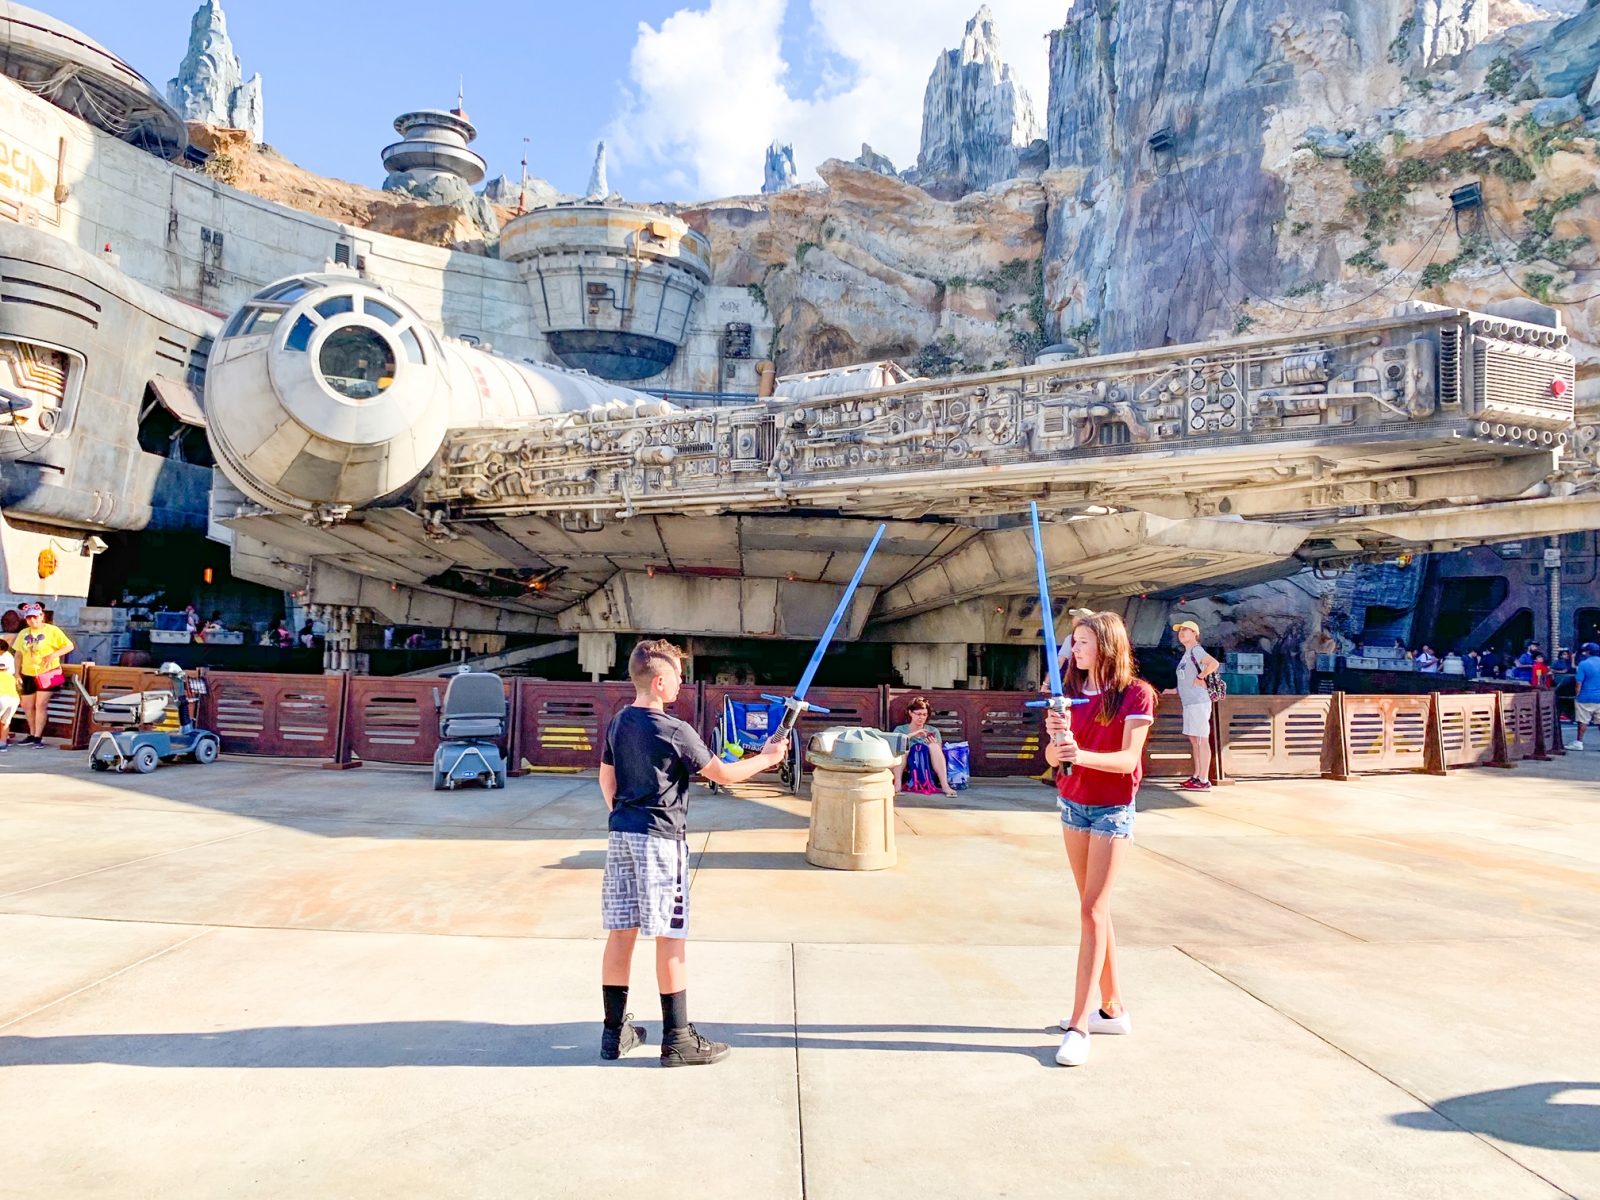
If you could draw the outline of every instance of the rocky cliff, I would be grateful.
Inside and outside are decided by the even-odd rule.
[[[1585,61],[1588,11],[1564,25],[1517,27],[1487,43],[1481,5],[1413,0],[1076,0],[1065,27],[1051,37],[1050,191],[1045,278],[1051,326],[1107,351],[1195,340],[1221,333],[1297,328],[1380,313],[1409,297],[1481,307],[1530,296],[1558,303],[1579,338],[1584,374],[1600,371],[1600,312],[1589,295],[1600,286],[1591,238],[1600,238],[1600,202],[1593,184],[1595,139],[1575,101],[1541,102],[1534,66],[1558,42],[1570,48],[1558,58]],[[1448,197],[1455,186],[1481,180],[1486,208],[1456,220]],[[1567,67],[1563,86],[1586,69]]]
[[[1002,55],[992,13],[984,5],[968,23],[960,47],[941,54],[928,81],[924,99],[921,144],[915,178],[925,189],[940,195],[957,196],[1018,177],[1020,157],[1041,133],[1030,97],[1016,81]]]
[[[1014,181],[952,201],[941,200],[898,178],[860,164],[831,160],[818,169],[825,187],[790,189],[774,195],[731,199],[678,209],[680,215],[711,240],[716,284],[748,287],[772,314],[777,330],[773,345],[760,350],[776,358],[781,373],[887,358],[900,358],[925,375],[1020,361],[1036,351],[1045,191],[1038,182]]]
[[[185,119],[214,126],[245,130],[255,144],[265,141],[261,77],[257,73],[246,82],[227,31],[225,14],[217,0],[204,0],[192,18],[188,47],[177,74],[167,85],[168,99]]]
[[[822,185],[687,206],[680,210],[713,241],[716,282],[749,287],[769,308],[779,333],[767,351],[786,372],[890,356],[925,374],[1028,361],[1048,339],[1085,352],[1123,350],[1250,332],[1313,328],[1385,313],[1409,298],[1482,308],[1532,298],[1557,306],[1577,338],[1582,398],[1600,397],[1600,217],[1593,92],[1600,61],[1600,3],[1561,0],[1078,0],[1050,43],[1049,170],[1038,149],[1019,150],[1025,127],[988,140],[951,131],[1003,128],[977,120],[962,78],[1010,85],[985,12],[976,17],[962,48],[942,58],[930,91],[932,146],[962,173],[982,168],[980,144],[1018,152],[1009,178],[956,199],[942,198],[935,178],[913,187],[876,153],[822,167]],[[241,187],[362,226],[411,228],[421,240],[482,250],[483,234],[446,213],[300,172],[280,158],[234,146],[223,155]],[[1469,180],[1482,182],[1484,208],[1454,217],[1449,193]],[[788,179],[783,146],[774,147],[775,179]]]
[[[203,172],[250,194],[334,221],[466,253],[483,254],[488,250],[482,231],[459,206],[422,204],[403,193],[381,191],[321,176],[296,165],[270,147],[255,143],[245,131],[189,124],[190,142],[209,155]],[[501,218],[509,218],[511,210],[502,210]]]

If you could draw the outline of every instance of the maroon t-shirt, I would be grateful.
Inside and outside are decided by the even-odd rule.
[[[1124,694],[1118,713],[1109,723],[1099,721],[1100,704],[1096,702],[1071,707],[1072,733],[1080,749],[1101,753],[1114,753],[1122,748],[1128,722],[1154,721],[1156,698],[1154,690],[1142,680],[1135,680]],[[1058,795],[1063,799],[1087,806],[1116,806],[1130,804],[1136,796],[1142,776],[1142,761],[1132,774],[1115,774],[1075,764],[1070,774],[1057,774]],[[1086,696],[1097,698],[1098,694],[1085,692]]]

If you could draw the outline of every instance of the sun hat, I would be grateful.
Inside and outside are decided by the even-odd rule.
[[[1196,621],[1192,620],[1184,620],[1172,625],[1172,631],[1177,632],[1187,628],[1191,630],[1198,636],[1201,632],[1200,627]]]

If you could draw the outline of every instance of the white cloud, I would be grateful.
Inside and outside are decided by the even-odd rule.
[[[810,38],[835,69],[824,72],[823,86],[800,95],[780,45],[786,10],[806,0],[710,0],[706,7],[681,9],[655,27],[641,22],[630,60],[628,89],[607,134],[615,185],[636,199],[704,199],[759,190],[765,146],[775,138],[792,143],[802,178],[814,178],[814,167],[829,157],[854,158],[865,141],[903,168],[914,163],[919,146],[923,93],[939,52],[957,46],[978,0],[810,0]],[[1068,0],[989,0],[1007,62],[1031,97],[1042,127],[1048,71],[1046,33],[1061,24]]]

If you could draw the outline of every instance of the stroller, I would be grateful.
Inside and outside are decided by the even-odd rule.
[[[88,748],[89,764],[92,770],[147,773],[155,770],[162,760],[174,761],[187,756],[203,766],[217,761],[221,741],[215,733],[195,725],[193,703],[207,692],[204,680],[187,678],[179,665],[169,662],[160,667],[158,673],[172,681],[170,689],[149,690],[114,696],[92,696],[76,678],[73,683],[88,707],[93,724],[107,727],[93,733]],[[177,705],[177,729],[162,729],[168,709]]]
[[[732,762],[740,759],[748,752],[759,751],[783,721],[784,704],[765,701],[739,701],[725,696],[722,714],[716,728],[713,749],[723,761]],[[795,775],[793,761],[786,761],[779,769],[780,780],[787,786],[793,786]],[[713,793],[719,790],[718,785],[709,784]]]
[[[480,781],[489,789],[506,787],[507,766],[497,742],[506,734],[508,716],[505,693],[500,677],[492,673],[464,671],[450,678],[441,704],[438,689],[434,691],[435,704],[440,710],[440,741],[433,758],[433,790],[453,790],[459,783]]]

